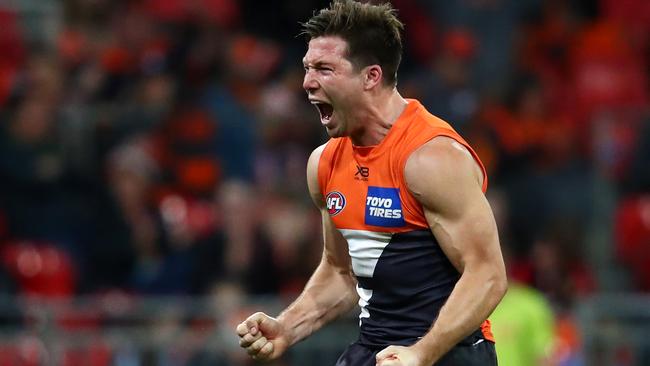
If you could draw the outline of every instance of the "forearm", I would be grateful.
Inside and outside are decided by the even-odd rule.
[[[349,271],[343,271],[323,261],[318,267],[308,282],[299,298],[278,316],[278,320],[287,332],[289,344],[292,345],[302,340],[329,322],[335,319],[353,308],[358,300],[358,296],[355,290],[355,282]]]
[[[437,318],[429,332],[413,346],[424,359],[426,365],[430,365],[438,360],[461,340],[476,330],[491,313],[499,302],[505,293],[507,285],[505,275],[491,273],[486,271],[480,271],[472,272],[466,271],[459,280],[446,303],[441,309]]]

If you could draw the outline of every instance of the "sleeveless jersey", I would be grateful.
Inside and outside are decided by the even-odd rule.
[[[459,136],[449,124],[431,114],[416,100],[409,99],[406,107],[379,145],[368,147],[354,146],[349,137],[335,138],[328,141],[321,155],[318,168],[318,182],[332,220],[347,241],[360,299],[360,332],[359,343],[369,346],[381,347],[389,344],[406,346],[414,343],[429,330],[460,276],[443,252],[428,225],[421,206],[407,189],[403,174],[406,161],[416,149],[437,136],[447,136],[464,145],[481,167],[484,175],[483,192],[487,187],[487,177],[483,166],[478,157],[464,139]],[[493,341],[488,319],[480,327],[485,339]]]

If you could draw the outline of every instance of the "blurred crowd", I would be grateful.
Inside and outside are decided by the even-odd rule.
[[[327,139],[302,89],[302,57],[306,49],[298,23],[329,2],[317,0],[254,1],[250,0],[67,0],[0,3],[0,195],[0,293],[60,297],[118,292],[130,295],[206,295],[233,286],[246,295],[296,296],[321,256],[320,219],[307,194],[305,172],[307,156]],[[488,196],[496,215],[512,280],[539,290],[560,320],[582,296],[604,289],[600,265],[623,269],[616,286],[633,291],[650,291],[650,3],[644,0],[463,0],[455,1],[393,0],[405,25],[405,53],[397,86],[404,96],[421,100],[430,111],[448,121],[473,145],[486,165],[490,181]],[[562,328],[569,348],[578,345],[570,322]],[[51,4],[45,13],[29,8]]]

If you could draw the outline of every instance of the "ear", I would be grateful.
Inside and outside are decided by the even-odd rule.
[[[372,89],[381,83],[382,83],[383,73],[382,69],[379,65],[375,64],[376,65],[371,65],[366,67],[364,71],[364,90],[368,90]]]

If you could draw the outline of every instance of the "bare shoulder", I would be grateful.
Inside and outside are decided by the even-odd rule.
[[[318,180],[318,168],[321,156],[324,149],[327,144],[327,142],[313,150],[308,160],[307,167],[307,179],[308,187],[310,195],[316,206],[320,208],[324,207],[324,200],[320,188]]]
[[[451,192],[461,192],[467,190],[481,190],[484,177],[481,168],[467,148],[456,140],[445,136],[438,136],[423,145],[413,152],[406,162],[404,170],[405,181],[410,192],[423,204],[430,199],[436,200],[441,195],[447,195]]]

